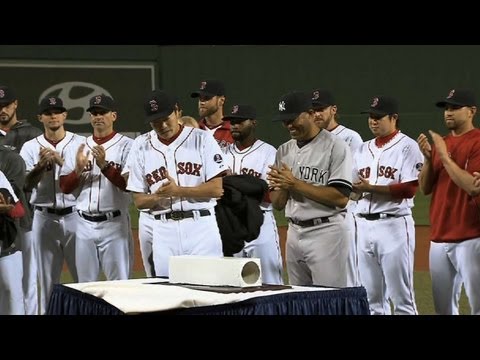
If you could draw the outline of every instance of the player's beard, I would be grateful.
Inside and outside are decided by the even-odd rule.
[[[201,119],[204,118],[208,117],[214,114],[218,111],[219,108],[216,104],[215,106],[208,108],[199,108],[199,115]]]
[[[15,114],[14,112],[12,115],[8,115],[7,113],[3,113],[1,114],[0,115],[0,124],[3,126],[7,126],[12,120]]]

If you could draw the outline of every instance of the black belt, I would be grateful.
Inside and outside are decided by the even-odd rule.
[[[370,221],[382,219],[387,218],[396,217],[396,215],[383,213],[371,213],[369,214],[357,214],[358,216]]]
[[[200,217],[212,215],[210,211],[206,209],[205,209],[200,210],[178,211],[174,211],[164,214],[158,214],[153,217],[157,220],[158,220],[162,219],[162,215],[164,215],[166,220],[171,219],[177,221],[187,218],[193,218],[195,213],[193,212],[198,211]]]
[[[61,216],[67,215],[73,212],[74,211],[74,207],[62,208],[52,208],[37,206],[35,206],[35,209],[40,211],[44,211],[44,210],[48,213],[55,214]]]
[[[89,215],[80,211],[78,212],[80,216],[87,220],[94,222],[100,222],[105,221],[109,219],[117,217],[121,215],[121,211],[120,210],[116,210],[112,212],[108,212],[100,215]]]
[[[304,227],[310,227],[324,223],[328,223],[330,222],[329,217],[322,217],[313,219],[305,220],[296,220],[291,218],[287,219],[292,223],[299,226]]]

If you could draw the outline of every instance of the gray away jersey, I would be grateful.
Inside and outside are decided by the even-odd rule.
[[[352,188],[352,157],[351,152],[347,144],[343,140],[327,131],[322,130],[313,140],[301,148],[298,147],[296,140],[291,140],[281,145],[277,151],[275,163],[276,167],[281,167],[282,162],[291,168],[294,176],[299,179],[315,186],[330,186],[336,184],[340,184]],[[344,209],[332,207],[316,202],[298,193],[291,192],[285,208],[285,216],[301,220],[306,220],[314,218],[331,216],[345,210]]]

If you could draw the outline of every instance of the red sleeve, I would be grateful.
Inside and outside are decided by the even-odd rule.
[[[127,190],[126,189],[126,184],[127,186],[125,179],[121,174],[120,170],[113,166],[109,166],[102,170],[102,172],[106,178],[109,180],[116,186],[123,191]]]
[[[25,210],[23,206],[19,200],[15,205],[15,207],[7,214],[12,218],[20,218],[24,216],[25,214]]]
[[[389,186],[390,192],[393,198],[402,199],[409,198],[413,198],[416,192],[419,185],[417,180],[414,180],[414,181],[403,183],[394,184]]]
[[[79,186],[80,181],[80,177],[79,177],[74,170],[70,174],[66,175],[60,176],[60,180],[59,185],[60,183],[60,189],[61,189],[63,193],[69,194],[73,192],[75,188]]]
[[[271,200],[269,194],[270,191],[266,191],[263,199],[264,202],[271,203]]]

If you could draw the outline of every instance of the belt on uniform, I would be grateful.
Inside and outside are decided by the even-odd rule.
[[[35,209],[41,211],[46,211],[47,213],[54,214],[61,216],[67,215],[73,212],[74,211],[74,207],[73,206],[65,208],[51,208],[47,207],[35,206]]]
[[[356,215],[367,220],[371,221],[388,218],[395,217],[396,217],[396,215],[383,213],[371,213],[367,214],[358,214]]]
[[[117,217],[121,215],[121,211],[119,210],[115,210],[115,211],[103,213],[104,214],[94,215],[90,215],[80,211],[78,211],[79,215],[85,219],[89,221],[96,222],[100,222]]]
[[[328,223],[330,222],[329,217],[319,217],[321,218],[317,218],[306,220],[297,220],[290,218],[288,218],[289,221],[294,224],[303,227],[310,227],[324,223]]]
[[[174,211],[164,214],[158,214],[153,217],[157,220],[158,220],[162,219],[162,215],[166,217],[164,218],[168,220],[171,219],[177,221],[187,218],[193,218],[194,216],[195,211],[198,211],[200,217],[212,215],[210,211],[206,209],[202,209],[200,210],[178,211]]]

